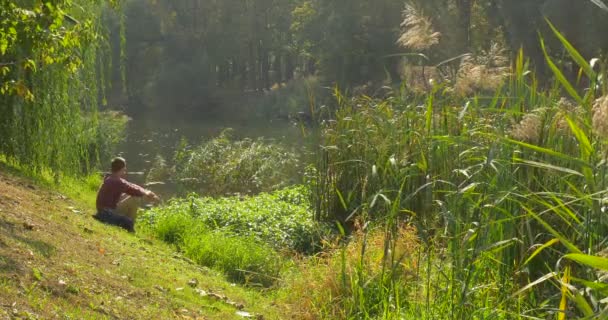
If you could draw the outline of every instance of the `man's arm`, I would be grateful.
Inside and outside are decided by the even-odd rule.
[[[129,182],[123,179],[124,180],[120,180],[123,182],[123,193],[124,193],[130,196],[139,197],[144,197],[144,196],[154,200],[159,200],[158,196],[151,191],[144,188],[138,185]]]

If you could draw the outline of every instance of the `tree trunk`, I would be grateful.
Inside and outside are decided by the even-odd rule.
[[[288,82],[293,79],[294,75],[295,66],[294,65],[294,59],[292,54],[288,52],[284,54],[285,66],[285,72],[284,76],[285,82]]]
[[[472,11],[473,0],[458,0],[456,1],[459,13],[459,19],[460,21],[464,39],[463,46],[464,52],[469,52],[471,45],[471,37],[470,35]]]

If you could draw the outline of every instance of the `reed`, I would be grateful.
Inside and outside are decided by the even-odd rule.
[[[492,97],[456,98],[445,85],[435,87],[425,98],[414,95],[402,88],[386,99],[363,97],[347,98],[336,91],[337,111],[332,121],[327,121],[320,136],[322,147],[317,161],[316,216],[323,220],[338,221],[350,231],[362,225],[362,249],[357,253],[361,262],[366,260],[370,230],[384,229],[384,259],[379,263],[383,272],[372,279],[367,278],[363,264],[354,264],[359,272],[346,272],[353,264],[345,259],[341,275],[350,295],[344,298],[345,317],[355,319],[491,319],[602,318],[607,316],[607,306],[599,302],[607,298],[606,284],[601,276],[608,266],[604,256],[608,226],[605,219],[606,179],[606,137],[605,133],[606,84],[595,70],[557,30],[553,29],[571,59],[577,63],[591,86],[583,89],[567,80],[550,56],[545,56],[555,78],[555,84],[547,89],[540,88],[521,51],[511,66],[508,79]],[[421,245],[417,257],[393,255],[402,225],[414,226]],[[395,272],[404,259],[416,265],[415,278],[404,281]]]

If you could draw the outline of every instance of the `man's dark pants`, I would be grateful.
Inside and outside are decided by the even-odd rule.
[[[126,216],[117,214],[111,210],[107,209],[103,209],[105,210],[98,211],[94,218],[99,221],[103,223],[111,225],[120,227],[130,232],[134,232],[134,221],[130,218]]]

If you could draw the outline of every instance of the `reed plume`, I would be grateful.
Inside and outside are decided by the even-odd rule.
[[[403,12],[404,21],[400,24],[404,31],[401,35],[397,42],[401,47],[421,51],[426,50],[439,43],[441,34],[435,31],[430,18],[424,15],[420,9],[410,3],[405,5],[406,6]]]

